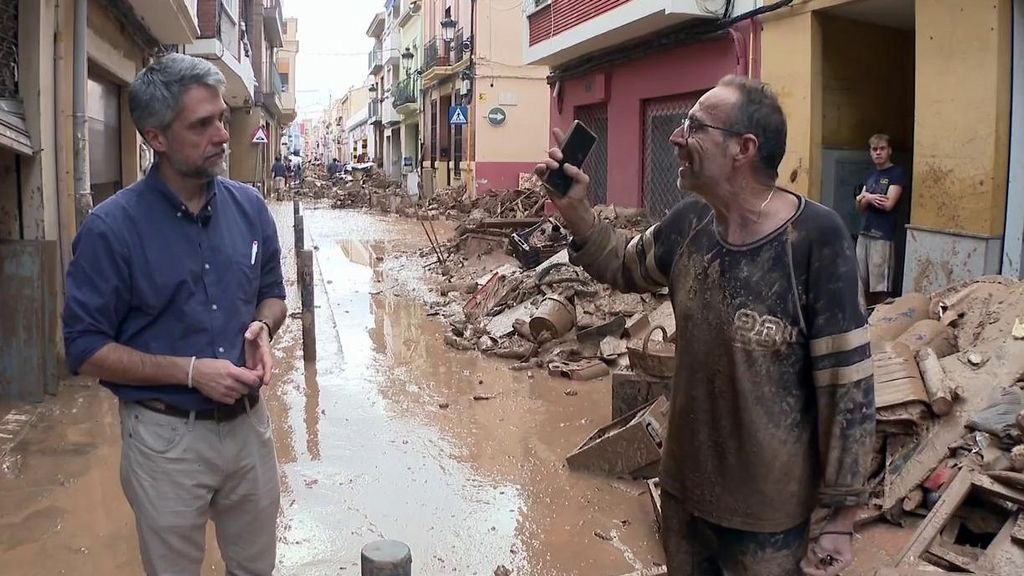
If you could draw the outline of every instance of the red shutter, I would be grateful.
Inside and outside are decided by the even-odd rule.
[[[532,46],[549,39],[585,22],[626,4],[632,0],[552,0],[550,4],[542,8],[529,16],[530,44]]]

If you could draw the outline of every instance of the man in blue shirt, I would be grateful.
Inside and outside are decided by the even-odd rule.
[[[287,168],[282,161],[281,156],[276,156],[275,161],[272,166],[273,186],[276,199],[281,200],[286,184]]]
[[[128,89],[132,120],[158,158],[146,177],[99,205],[84,222],[74,242],[74,257],[68,269],[64,333],[70,371],[95,377],[119,398],[123,442],[121,472],[123,490],[135,513],[143,566],[148,574],[199,574],[204,559],[206,522],[213,520],[228,574],[270,574],[275,566],[276,524],[280,498],[276,460],[268,413],[259,390],[270,382],[272,363],[270,341],[287,316],[276,226],[262,198],[254,189],[222,178],[229,140],[223,76],[209,61],[170,53],[143,70]]]
[[[895,257],[894,252],[894,241],[900,224],[898,207],[909,181],[903,168],[892,163],[892,151],[889,135],[876,134],[869,139],[871,157],[875,166],[868,175],[864,185],[856,200],[857,209],[865,214],[856,249],[860,279],[867,303],[871,305],[883,302],[892,295]]]

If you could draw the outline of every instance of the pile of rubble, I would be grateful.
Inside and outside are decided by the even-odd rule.
[[[924,518],[896,567],[910,568],[924,562],[950,571],[993,574],[1024,574],[1024,418],[1024,283],[1001,277],[987,277],[953,286],[932,295],[910,294],[875,309],[869,320],[874,361],[878,425],[872,481],[872,506],[861,515],[864,522],[881,517],[900,524],[915,516]]]
[[[870,317],[878,421],[875,456],[870,478],[871,502],[861,513],[857,526],[882,519],[916,529],[895,567],[912,569],[924,562],[947,571],[995,575],[1024,575],[1024,304],[1024,283],[1001,277],[988,277],[947,288],[933,295],[910,294],[875,308]],[[665,434],[675,352],[674,315],[665,295],[617,294],[568,262],[567,239],[554,220],[502,222],[500,218],[467,219],[450,245],[435,245],[438,262],[450,281],[440,286],[446,303],[433,309],[449,321],[448,346],[513,360],[512,370],[544,370],[577,381],[612,375],[612,422],[593,432],[566,460],[571,469],[646,480],[657,517],[661,491],[656,478],[660,443]],[[519,247],[517,237],[544,256],[540,262]],[[616,219],[617,210],[601,207],[604,219]]]

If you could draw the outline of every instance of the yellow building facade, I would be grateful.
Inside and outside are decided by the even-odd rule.
[[[1024,120],[1018,107],[1014,117],[1010,99],[1022,99],[1021,70],[1024,51],[1024,2],[1014,0],[798,0],[790,6],[762,17],[761,76],[778,92],[789,121],[787,153],[780,171],[779,184],[836,208],[856,235],[859,219],[853,207],[856,185],[870,166],[867,141],[873,133],[889,133],[895,151],[894,162],[907,168],[913,177],[904,255],[900,259],[904,291],[929,291],[968,278],[998,273],[1020,277],[1024,212],[1024,167],[1011,161],[1011,148],[1021,151],[1019,141],[1024,135]],[[1014,26],[1019,30],[1014,49]]]

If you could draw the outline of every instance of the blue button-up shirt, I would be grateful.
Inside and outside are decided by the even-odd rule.
[[[238,366],[244,366],[244,332],[254,319],[258,303],[269,298],[285,299],[277,229],[264,201],[253,188],[219,177],[210,182],[206,205],[194,215],[160,178],[155,165],[146,177],[97,206],[83,224],[73,244],[73,259],[67,272],[67,296],[63,320],[66,352],[71,372],[77,374],[81,366],[107,343],[116,342],[146,354],[226,359]],[[136,401],[156,399],[187,410],[203,410],[220,405],[182,382],[180,386],[127,386],[123,383],[101,382],[123,400]]]

